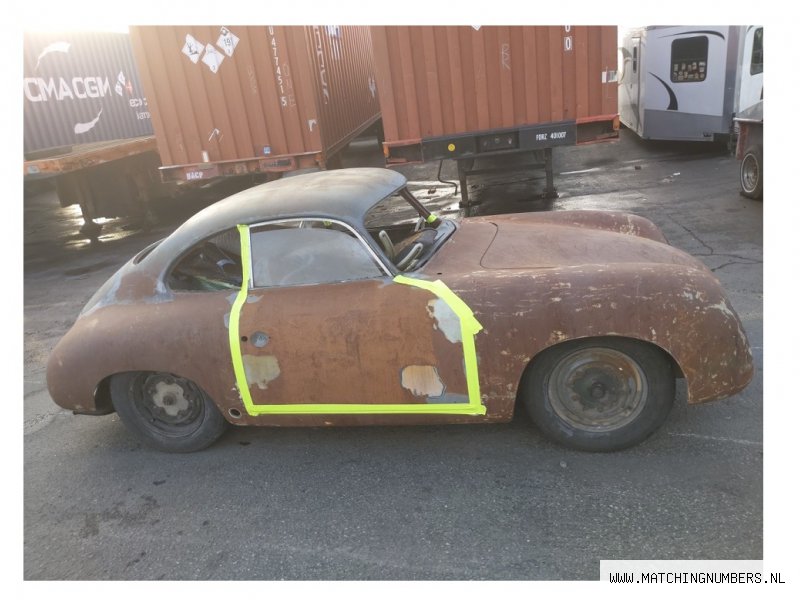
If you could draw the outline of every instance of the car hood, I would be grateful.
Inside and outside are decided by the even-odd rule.
[[[660,231],[648,220],[631,215],[604,213],[597,211],[565,211],[557,213],[537,213],[517,215],[501,215],[483,218],[496,226],[496,234],[480,260],[481,267],[488,269],[527,269],[588,265],[608,265],[622,263],[670,264],[706,269],[703,263],[682,251],[668,245]]]

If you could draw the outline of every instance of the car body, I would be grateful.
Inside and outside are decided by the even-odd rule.
[[[738,393],[752,379],[752,359],[746,335],[718,280],[700,261],[668,245],[658,228],[644,217],[614,212],[562,211],[438,220],[412,197],[401,174],[388,169],[343,169],[295,176],[242,191],[197,213],[171,235],[132,258],[95,295],[51,354],[46,377],[55,403],[81,414],[106,414],[115,409],[127,423],[155,445],[166,450],[195,450],[213,441],[227,422],[239,425],[301,426],[504,422],[511,419],[519,397],[532,413],[546,411],[537,422],[555,440],[583,449],[612,450],[639,442],[664,419],[674,396],[674,377],[686,377],[689,404],[704,402]],[[640,424],[652,404],[659,406]]]

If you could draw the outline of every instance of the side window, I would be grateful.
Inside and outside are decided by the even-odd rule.
[[[260,287],[289,286],[328,283],[379,277],[384,274],[362,241],[341,225],[325,221],[304,219],[251,228],[251,250],[253,269],[253,286]]]
[[[708,36],[696,36],[672,41],[671,56],[671,82],[698,82],[706,80],[708,52]]]
[[[634,74],[637,73],[638,67],[638,43],[637,41],[633,47],[632,68]]]
[[[754,31],[753,47],[750,66],[750,74],[753,75],[763,73],[763,28],[759,28]]]
[[[233,289],[240,289],[242,282],[242,271],[239,232],[235,229],[230,229],[210,239],[200,243],[184,255],[172,270],[167,279],[169,287],[174,290],[187,291],[209,291]]]

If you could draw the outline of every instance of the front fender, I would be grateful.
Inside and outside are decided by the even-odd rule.
[[[740,321],[720,284],[710,271],[700,266],[628,263],[608,266],[582,266],[530,271],[500,270],[480,273],[452,286],[469,303],[486,332],[476,339],[486,391],[509,395],[508,381],[518,382],[531,359],[544,350],[563,341],[588,337],[619,336],[642,340],[658,346],[671,356],[687,381],[689,403],[700,403],[728,396],[742,390],[752,378],[753,368],[751,351]]]

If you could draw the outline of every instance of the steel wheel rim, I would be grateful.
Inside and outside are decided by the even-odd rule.
[[[203,395],[199,388],[189,380],[167,374],[151,374],[137,377],[132,384],[133,404],[144,426],[154,433],[171,437],[182,437],[194,433],[202,425],[204,410],[204,402]]]
[[[747,154],[744,158],[742,163],[741,174],[742,186],[745,191],[749,193],[754,192],[758,184],[759,177],[760,175],[758,162],[753,154]]]
[[[548,379],[547,390],[551,406],[559,417],[574,428],[592,432],[606,432],[616,430],[633,422],[643,411],[648,392],[647,379],[641,366],[627,354],[608,348],[585,348],[571,353],[561,359],[555,366]]]

